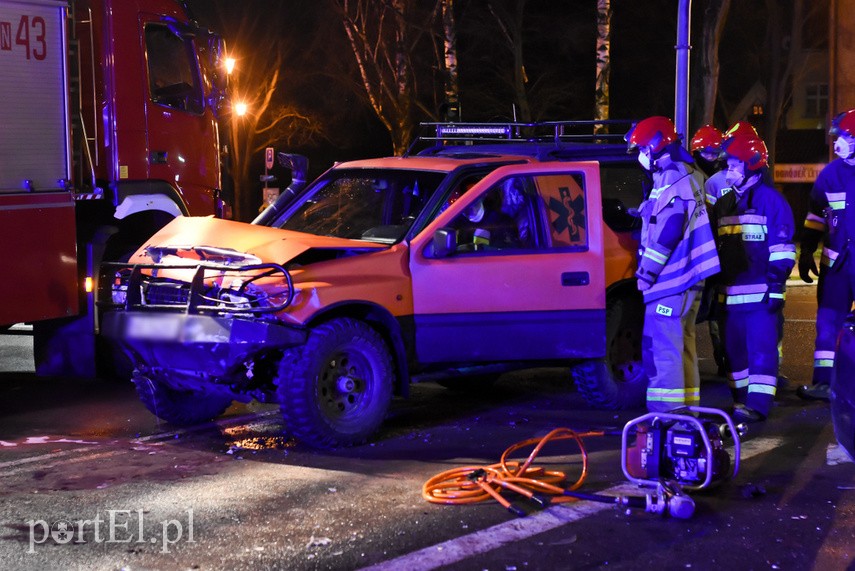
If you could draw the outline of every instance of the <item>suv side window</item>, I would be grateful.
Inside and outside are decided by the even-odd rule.
[[[548,234],[552,248],[570,248],[582,250],[587,250],[588,241],[586,225],[587,211],[587,202],[583,175],[579,173],[569,174],[541,175],[534,177],[540,197],[545,207],[548,220]]]
[[[537,239],[536,193],[532,177],[508,177],[492,186],[452,221],[451,226],[457,233],[457,252],[463,252],[497,250],[529,250],[537,248],[541,240]],[[466,192],[467,184],[471,186],[476,181],[464,181],[448,200],[449,204],[454,202],[458,196]]]
[[[203,109],[203,97],[192,48],[189,42],[173,32],[167,26],[150,24],[145,26],[145,42],[147,58],[150,93],[152,101],[157,104],[192,113],[201,113]]]

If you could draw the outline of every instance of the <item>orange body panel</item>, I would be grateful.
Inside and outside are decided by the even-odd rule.
[[[413,315],[413,301],[410,275],[407,268],[408,248],[405,244],[399,244],[390,249],[342,260],[316,264],[310,268],[291,272],[298,292],[291,307],[279,317],[283,320],[302,324],[308,322],[321,311],[340,303],[357,301],[382,307],[395,317]]]

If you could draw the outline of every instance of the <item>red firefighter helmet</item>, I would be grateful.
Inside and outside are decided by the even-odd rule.
[[[832,137],[836,137],[842,134],[847,134],[851,136],[855,136],[855,109],[853,109],[839,114],[832,120],[832,124],[829,133]]]
[[[736,158],[744,163],[746,171],[757,171],[768,166],[768,151],[764,142],[759,137],[751,138],[744,136],[739,136],[726,139],[723,145],[723,149],[728,158]]]
[[[707,124],[699,128],[693,137],[690,142],[690,153],[703,151],[717,153],[721,151],[721,147],[723,140],[723,134],[718,129],[711,125]]]
[[[671,120],[663,116],[652,116],[639,122],[630,129],[625,138],[628,144],[628,150],[633,150],[640,147],[650,146],[651,154],[655,156],[659,154],[670,144],[678,140],[678,138],[674,124]]]
[[[759,135],[754,126],[746,121],[741,121],[736,123],[724,133],[724,139],[726,140],[737,137],[753,139],[759,139]]]

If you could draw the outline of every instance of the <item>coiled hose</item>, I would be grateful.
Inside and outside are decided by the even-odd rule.
[[[587,499],[617,504],[620,498],[574,492],[584,483],[588,472],[588,456],[583,442],[584,438],[606,435],[604,431],[592,431],[579,433],[568,428],[557,428],[540,438],[531,438],[512,445],[504,451],[498,463],[487,466],[469,466],[456,468],[439,473],[425,482],[422,489],[422,498],[432,503],[458,505],[494,500],[516,515],[524,516],[525,512],[500,495],[501,490],[511,490],[545,507],[550,504]],[[582,468],[579,478],[570,486],[562,486],[566,479],[566,473],[555,470],[549,470],[534,465],[537,456],[549,442],[574,439],[582,455]],[[535,446],[524,462],[508,459],[514,452],[531,446]]]

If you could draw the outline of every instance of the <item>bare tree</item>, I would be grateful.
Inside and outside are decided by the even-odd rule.
[[[275,25],[266,12],[248,12],[243,6],[217,3],[209,7],[212,28],[222,31],[230,52],[237,60],[236,68],[230,79],[229,96],[233,109],[220,124],[221,140],[228,143],[226,151],[234,186],[235,219],[250,220],[255,217],[261,200],[260,183],[257,177],[265,147],[298,146],[316,141],[322,135],[323,125],[318,116],[307,111],[295,100],[304,76],[292,66],[301,59],[293,56],[302,46],[291,45],[287,38],[271,33]],[[246,113],[240,116],[234,111],[237,103],[246,104]],[[260,38],[264,38],[265,49],[258,48]],[[289,81],[282,81],[287,73]]]
[[[795,74],[798,57],[797,50],[801,49],[802,43],[801,39],[804,14],[804,0],[793,0],[789,14],[776,0],[765,0],[768,17],[766,42],[769,59],[765,80],[767,95],[764,122],[764,139],[767,145],[770,157],[774,159],[776,151],[776,137],[784,111],[792,96],[792,82]],[[785,33],[785,23],[789,18],[789,30]]]
[[[434,29],[441,6],[442,0],[424,8],[415,0],[336,0],[344,27],[355,57],[358,70],[371,107],[390,134],[394,153],[402,154],[412,140],[416,123],[414,105],[424,115],[435,117],[436,107],[432,110],[424,106],[418,83],[419,76],[425,77],[439,68],[432,46],[436,34]]]
[[[595,103],[595,120],[607,120],[609,116],[609,90],[610,68],[610,47],[611,33],[610,29],[612,12],[610,0],[597,0],[597,33],[596,56]],[[602,132],[602,127],[598,126],[595,132]]]
[[[267,146],[289,146],[309,142],[320,136],[322,125],[318,119],[312,119],[293,106],[276,99],[282,86],[280,75],[282,67],[282,53],[277,53],[260,71],[257,61],[251,78],[263,77],[263,81],[256,83],[248,78],[234,82],[233,103],[244,102],[247,107],[246,115],[238,116],[233,110],[230,122],[232,173],[235,183],[235,195],[236,219],[247,221],[256,216],[261,194],[252,191],[259,186],[252,176],[253,168]],[[242,71],[240,78],[245,77]]]
[[[718,94],[718,85],[720,69],[719,58],[719,47],[730,6],[731,0],[707,0],[703,18],[701,72],[702,90],[702,109],[701,124],[713,124]]]
[[[442,16],[443,38],[445,71],[446,75],[445,82],[445,99],[444,103],[445,113],[444,120],[459,120],[461,116],[459,88],[459,78],[457,62],[457,31],[454,13],[454,0],[442,0]]]
[[[509,6],[491,1],[487,3],[488,8],[498,25],[505,45],[512,55],[513,87],[514,99],[518,113],[516,119],[526,122],[532,121],[531,107],[529,103],[527,86],[528,78],[526,74],[523,50],[523,23],[525,11],[526,0],[514,0]]]

